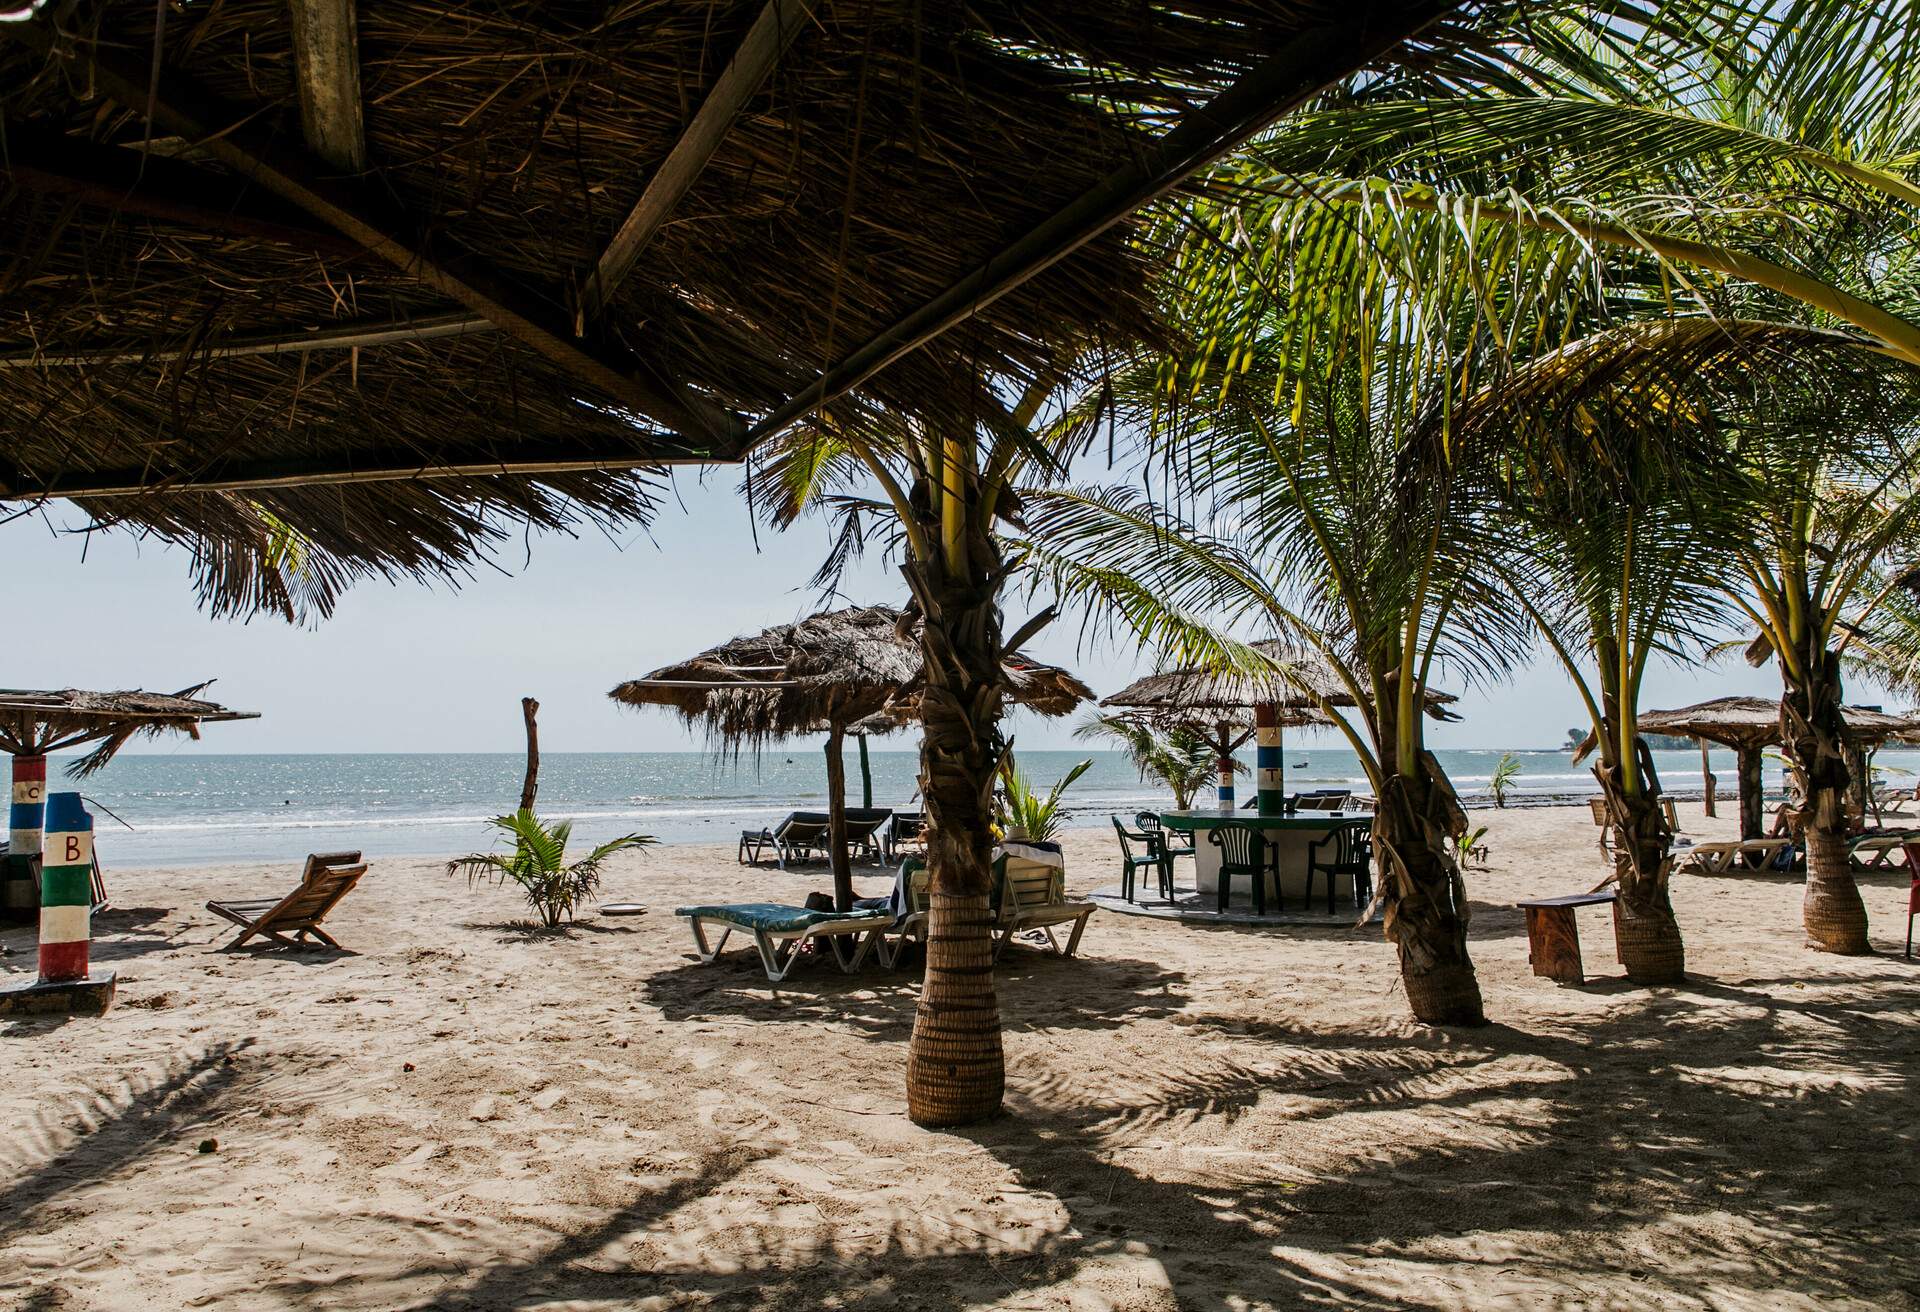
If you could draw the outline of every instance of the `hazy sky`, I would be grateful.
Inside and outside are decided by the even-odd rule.
[[[815,610],[807,582],[826,548],[826,526],[812,523],[782,536],[763,531],[756,550],[734,470],[676,480],[686,510],[670,497],[651,531],[633,528],[611,541],[595,532],[535,539],[527,565],[517,545],[500,563],[512,576],[482,567],[461,590],[379,584],[360,587],[317,629],[298,629],[263,617],[244,623],[210,620],[195,609],[185,554],[123,534],[61,535],[49,527],[78,525],[83,517],[65,504],[0,527],[0,547],[9,569],[6,686],[173,689],[217,676],[209,697],[263,714],[259,721],[209,726],[203,744],[140,746],[134,750],[240,752],[519,751],[521,695],[540,698],[543,751],[677,750],[701,747],[667,712],[620,709],[605,696],[611,686],[730,637]],[[1543,660],[1499,687],[1461,688],[1463,721],[1432,730],[1439,747],[1554,746],[1580,717],[1571,687]],[[1078,623],[1064,619],[1030,648],[1037,656],[1070,666],[1103,695],[1153,667],[1145,654],[1109,642],[1082,651]],[[1672,705],[1733,691],[1778,695],[1777,674],[1736,660],[1702,672],[1660,668],[1649,674],[1648,707]],[[898,603],[905,593],[897,574],[871,561],[846,584],[852,601]],[[1013,723],[1019,745],[1071,748],[1069,723],[1021,715]],[[1029,611],[1025,598],[1015,598],[1009,628]]]

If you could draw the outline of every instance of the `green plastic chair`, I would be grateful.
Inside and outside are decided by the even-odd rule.
[[[1134,901],[1136,871],[1150,867],[1159,875],[1164,895],[1171,901],[1171,893],[1168,885],[1170,867],[1162,861],[1154,835],[1144,831],[1127,829],[1121,817],[1110,816],[1119,839],[1123,861],[1123,897],[1130,902]],[[1147,849],[1145,855],[1134,855],[1133,846],[1137,841]]]
[[[1217,908],[1221,913],[1228,910],[1233,876],[1244,876],[1250,880],[1256,914],[1266,915],[1265,885],[1269,869],[1266,857],[1266,844],[1260,829],[1238,821],[1212,826],[1208,831],[1208,841],[1222,850],[1217,893]]]

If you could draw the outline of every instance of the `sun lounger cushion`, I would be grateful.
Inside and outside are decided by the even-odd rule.
[[[875,916],[874,912],[864,910],[845,913],[830,911],[814,911],[795,906],[767,903],[743,903],[682,907],[676,909],[676,915],[684,917],[698,917],[765,933],[794,933],[826,921]]]

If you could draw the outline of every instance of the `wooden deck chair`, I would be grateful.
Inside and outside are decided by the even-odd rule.
[[[1074,955],[1089,917],[1097,909],[1092,902],[1067,901],[1064,890],[1064,870],[1010,854],[1000,861],[1000,903],[995,925],[997,936],[993,956],[996,961],[1016,935],[1034,931],[1042,933],[1051,950],[1064,958]],[[1063,949],[1053,933],[1055,927],[1070,922],[1074,926]]]
[[[298,887],[279,899],[208,901],[205,908],[241,927],[242,932],[220,950],[234,950],[258,934],[286,947],[312,946],[308,938],[338,950],[339,943],[319,927],[332,910],[355,886],[368,869],[358,851],[309,855]]]
[[[840,913],[769,903],[746,903],[681,907],[674,914],[688,919],[700,962],[707,965],[717,958],[734,929],[743,929],[752,935],[768,980],[781,983],[797,960],[802,945],[813,939],[828,948],[843,974],[856,973],[871,950],[887,968],[893,959],[885,935],[892,918],[884,911]],[[721,927],[720,939],[710,944],[705,933],[709,926]],[[850,935],[859,941],[850,955],[843,940]]]

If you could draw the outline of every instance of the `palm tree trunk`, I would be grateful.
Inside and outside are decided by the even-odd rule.
[[[1684,941],[1671,905],[1669,885],[1672,833],[1660,803],[1660,784],[1644,742],[1636,740],[1640,786],[1629,791],[1619,766],[1598,765],[1594,770],[1614,822],[1617,899],[1615,906],[1616,947],[1628,977],[1636,983],[1655,985],[1683,983],[1685,964]]]
[[[825,747],[829,821],[828,844],[833,879],[835,909],[842,912],[850,911],[854,900],[847,830],[844,752],[844,730],[837,723],[830,726]]]
[[[1842,684],[1838,657],[1819,640],[1820,624],[1808,623],[1810,638],[1799,654],[1803,678],[1786,677],[1781,710],[1782,743],[1804,779],[1806,791],[1802,812],[1808,873],[1802,910],[1810,947],[1839,954],[1869,953],[1865,908],[1851,869],[1845,801],[1850,778],[1843,752],[1844,723],[1841,714]]]
[[[1397,947],[1404,987],[1414,1016],[1424,1023],[1448,1025],[1484,1025],[1484,1009],[1466,938],[1469,911],[1449,839],[1463,830],[1464,817],[1430,753],[1421,752],[1418,759],[1384,778],[1373,827],[1384,904],[1385,934]]]
[[[991,840],[992,790],[1002,751],[1001,623],[995,595],[1000,574],[998,549],[978,533],[969,541],[969,579],[952,580],[939,562],[911,561],[904,570],[924,618],[921,633],[925,686],[920,706],[923,729],[921,784],[926,809],[930,897],[925,973],[908,1054],[908,1107],[911,1120],[926,1127],[975,1123],[999,1112],[1004,1088],[1004,1060],[992,972]]]

